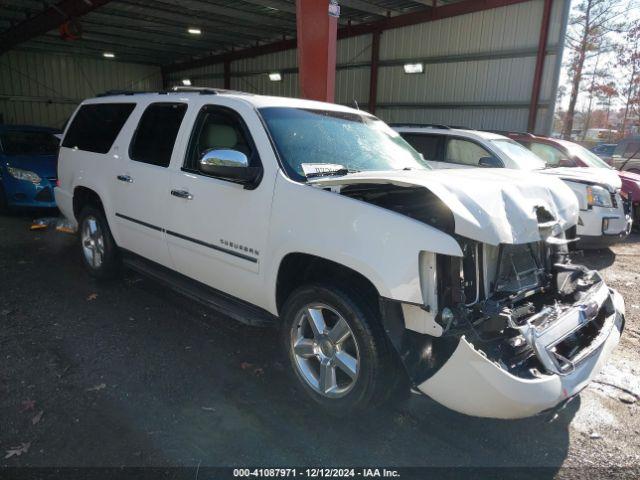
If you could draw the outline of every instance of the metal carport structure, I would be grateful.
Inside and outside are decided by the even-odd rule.
[[[298,24],[295,8],[329,8],[329,0],[207,0],[67,0],[44,3],[38,0],[2,0],[0,14],[0,111],[5,122],[60,124],[79,100],[110,89],[152,90],[170,87],[187,80],[196,85],[232,88],[259,93],[301,96],[300,60],[297,48]],[[551,123],[570,0],[341,0],[335,36],[335,102],[356,104],[388,121],[462,124],[477,128],[524,129],[548,133]],[[421,74],[404,74],[404,64],[422,64]],[[270,80],[268,73],[279,73],[279,82]],[[314,72],[305,82],[322,80]],[[188,28],[201,30],[201,34],[189,34]],[[103,58],[104,53],[112,53],[116,58]],[[331,82],[332,69],[326,74]]]

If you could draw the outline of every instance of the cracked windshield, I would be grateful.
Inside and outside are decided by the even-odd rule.
[[[261,109],[260,112],[265,121],[287,174],[295,180],[302,181],[311,176],[362,171],[401,170],[414,169],[430,169],[423,157],[417,152],[396,132],[375,117],[346,112],[275,107]]]

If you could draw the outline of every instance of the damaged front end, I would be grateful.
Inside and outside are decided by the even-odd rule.
[[[396,295],[381,299],[382,320],[389,339],[396,349],[414,387],[449,408],[469,415],[498,418],[517,418],[530,416],[555,407],[576,395],[599,371],[610,352],[618,342],[624,321],[624,302],[618,293],[608,287],[598,273],[572,263],[572,246],[576,240],[578,206],[576,195],[561,181],[545,175],[526,175],[506,169],[459,169],[432,171],[359,172],[335,178],[313,179],[312,185],[401,215],[426,226],[425,232],[445,233],[460,248],[443,252],[435,241],[425,241],[418,255],[418,280],[403,285],[421,289],[409,298]]]
[[[605,358],[618,341],[624,322],[624,303],[618,293],[608,288],[598,272],[571,263],[570,245],[575,241],[575,227],[564,232],[541,212],[540,225],[541,241],[522,244],[489,245],[458,237],[463,257],[435,255],[435,270],[437,311],[429,311],[437,327],[435,336],[417,332],[410,327],[411,307],[394,305],[383,301],[384,315],[388,333],[417,389],[450,408],[470,415],[499,418],[516,418],[529,416],[552,408],[578,393],[598,372]],[[391,326],[401,313],[405,328],[403,332]]]

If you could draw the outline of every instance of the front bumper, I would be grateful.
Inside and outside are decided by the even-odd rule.
[[[580,239],[578,245],[582,247],[604,247],[619,242],[628,236],[631,231],[633,223],[633,218],[631,212],[631,208],[627,206],[627,202],[622,202],[615,208],[592,207],[590,210],[581,210],[577,230],[577,235]]]
[[[598,334],[589,346],[584,348],[575,362],[569,362],[572,368],[558,373],[545,373],[531,379],[517,377],[487,357],[485,353],[477,349],[463,336],[453,354],[436,373],[417,387],[421,391],[447,407],[464,414],[482,417],[509,419],[528,417],[553,408],[579,393],[599,372],[619,340],[624,324],[624,301],[618,293],[600,282],[598,291],[590,293],[589,300],[598,302],[598,311],[603,308],[604,302],[610,301],[613,306],[613,312],[607,316]],[[584,304],[572,308],[547,330],[570,327],[569,322],[575,322]]]
[[[55,208],[56,204],[53,191],[55,186],[56,181],[56,177],[46,178],[42,178],[40,183],[34,184],[28,181],[15,179],[8,174],[4,174],[2,178],[3,187],[5,192],[7,203],[10,207],[23,208]]]

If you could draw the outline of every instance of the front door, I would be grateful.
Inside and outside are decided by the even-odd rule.
[[[264,270],[262,266],[267,245],[269,222],[275,179],[275,168],[264,168],[262,179],[254,189],[203,173],[199,168],[200,159],[205,152],[216,149],[234,150],[247,156],[250,167],[262,167],[261,156],[273,158],[264,129],[255,111],[248,107],[241,111],[223,105],[205,105],[198,113],[188,143],[184,148],[184,161],[179,168],[172,169],[169,185],[170,194],[167,206],[167,224],[166,239],[175,268],[181,273],[214,288],[254,304],[261,305],[268,293],[264,291]],[[261,137],[257,140],[250,132],[257,132]]]

